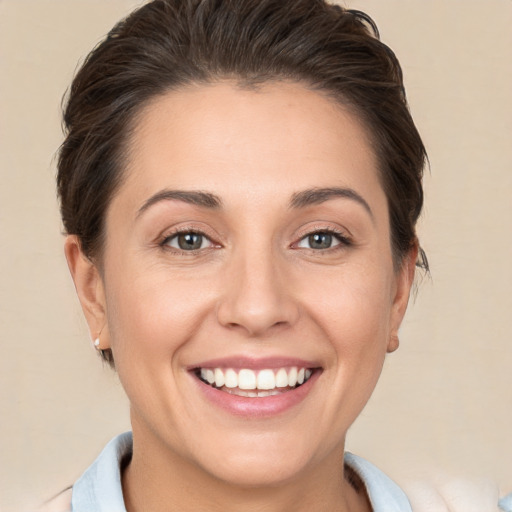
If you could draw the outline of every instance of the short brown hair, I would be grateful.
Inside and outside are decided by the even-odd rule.
[[[122,181],[130,130],[138,113],[154,97],[192,83],[206,83],[231,78],[248,87],[277,80],[298,81],[313,89],[323,91],[353,111],[368,129],[378,159],[381,182],[387,197],[390,216],[391,242],[395,264],[399,265],[405,255],[417,243],[415,225],[423,205],[422,175],[426,159],[426,151],[408,109],[399,62],[392,51],[381,42],[374,22],[364,13],[329,4],[323,0],[154,0],[141,7],[116,25],[107,36],[89,55],[73,80],[64,113],[66,136],[60,150],[57,181],[63,222],[67,233],[78,235],[83,252],[89,257],[97,257],[103,244],[105,214],[111,199]],[[103,356],[112,363],[112,353]]]

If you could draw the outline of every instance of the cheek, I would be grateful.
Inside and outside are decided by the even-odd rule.
[[[337,424],[340,432],[344,431],[360,412],[373,391],[381,373],[386,354],[390,331],[391,299],[390,285],[391,281],[386,273],[369,271],[367,266],[353,266],[332,273],[321,280],[324,284],[322,290],[310,288],[310,295],[303,301],[309,307],[309,316],[321,330],[319,334],[324,341],[324,346],[329,352],[327,372],[332,377],[333,403],[333,424]]]
[[[209,294],[198,293],[196,287],[158,271],[146,271],[140,275],[118,272],[120,276],[131,275],[130,283],[123,279],[110,282],[110,294],[107,298],[109,309],[108,318],[112,349],[118,375],[133,408],[138,417],[145,418],[146,424],[151,424],[155,421],[163,421],[171,427],[170,431],[176,430],[180,419],[168,411],[181,410],[180,395],[176,378],[183,370],[183,363],[181,355],[201,324],[208,308]]]
[[[322,276],[317,276],[315,281],[322,284],[316,287],[303,286],[303,302],[309,310],[309,314],[326,332],[338,349],[351,352],[367,349],[373,346],[378,347],[386,342],[389,330],[392,305],[391,292],[391,281],[388,274],[381,271],[381,267],[373,267],[369,266],[355,266],[348,268],[330,269]]]
[[[108,317],[112,346],[117,365],[128,359],[128,364],[141,363],[145,360],[170,361],[174,354],[192,335],[206,313],[210,299],[210,294],[207,289],[198,289],[198,283],[173,277],[170,272],[163,272],[157,268],[138,273],[125,273],[121,270],[117,273],[120,279],[113,278],[108,289],[107,302],[109,306]],[[131,276],[129,282],[123,277],[127,275]]]

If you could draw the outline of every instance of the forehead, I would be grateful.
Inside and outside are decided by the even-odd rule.
[[[156,98],[138,115],[130,141],[130,150],[125,180],[118,195],[129,194],[137,202],[163,188],[208,190],[226,197],[256,197],[260,194],[279,200],[305,188],[336,186],[350,187],[365,195],[383,196],[378,177],[376,158],[365,129],[356,117],[328,96],[311,90],[300,84],[282,82],[267,84],[255,90],[241,88],[229,81],[211,85],[194,85]]]

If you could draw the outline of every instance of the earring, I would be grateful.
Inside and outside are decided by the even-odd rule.
[[[100,341],[99,337],[97,337],[94,341],[94,347],[97,349],[99,349]]]

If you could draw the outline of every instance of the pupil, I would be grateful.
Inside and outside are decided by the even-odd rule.
[[[332,235],[325,233],[316,233],[309,236],[310,247],[316,249],[326,249],[331,247],[332,241]]]
[[[197,234],[193,233],[187,233],[179,235],[178,240],[178,244],[180,249],[187,250],[192,250],[199,249],[202,244],[202,235]]]

